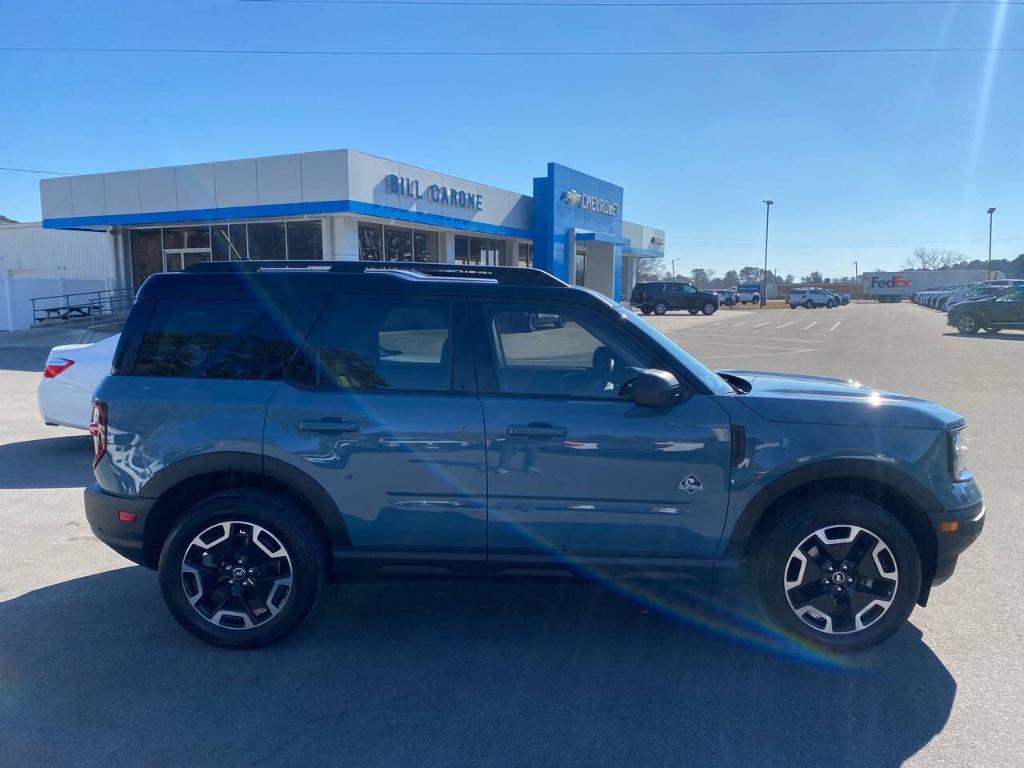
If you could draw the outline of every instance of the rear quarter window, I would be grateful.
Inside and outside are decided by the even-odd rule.
[[[138,347],[131,375],[147,376],[228,379],[279,379],[322,305],[321,300],[284,302],[161,299],[156,305]]]

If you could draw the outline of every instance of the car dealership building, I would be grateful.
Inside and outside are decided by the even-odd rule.
[[[48,179],[40,183],[43,228],[99,230],[110,233],[118,285],[136,289],[148,275],[161,271],[177,271],[200,261],[242,259],[386,260],[539,267],[570,283],[589,287],[616,299],[625,298],[635,281],[637,259],[663,257],[664,231],[623,220],[623,188],[556,163],[549,163],[544,176],[534,178],[532,197],[351,150],[325,151]]]

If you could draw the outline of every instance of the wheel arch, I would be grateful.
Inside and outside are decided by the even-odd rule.
[[[340,510],[323,487],[307,474],[284,462],[254,454],[224,452],[191,457],[165,467],[143,486],[140,496],[156,499],[147,516],[143,536],[143,557],[146,565],[155,568],[164,542],[178,519],[193,506],[204,498],[226,490],[255,488],[282,495],[293,502],[327,546],[326,561],[330,570],[330,548],[351,543]]]
[[[922,605],[926,604],[936,570],[937,542],[934,528],[928,516],[928,510],[940,508],[939,500],[926,486],[894,467],[867,460],[837,460],[800,468],[778,478],[754,497],[741,514],[732,530],[725,552],[727,558],[746,561],[759,545],[774,522],[787,513],[788,502],[805,495],[826,492],[839,492],[858,496],[877,504],[895,517],[909,531],[917,546],[922,568],[922,587],[917,601]]]

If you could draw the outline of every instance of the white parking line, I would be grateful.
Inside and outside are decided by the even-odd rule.
[[[753,326],[753,328],[760,328],[766,326],[770,324],[770,322],[765,322],[757,325]]]
[[[797,321],[791,321],[778,326],[776,327],[780,329],[784,328],[795,323]]]
[[[833,331],[840,325],[842,321],[838,321],[829,329],[828,329],[830,332]]]
[[[745,325],[746,325],[746,321],[745,321],[738,323],[731,327],[739,327]]]
[[[817,324],[817,321],[812,321],[809,325],[804,328],[803,330],[808,330],[810,329]]]

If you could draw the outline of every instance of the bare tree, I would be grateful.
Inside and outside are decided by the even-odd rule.
[[[931,270],[946,269],[958,262],[967,258],[963,253],[947,249],[930,249],[922,247],[914,248],[912,256],[905,260],[903,269]]]

